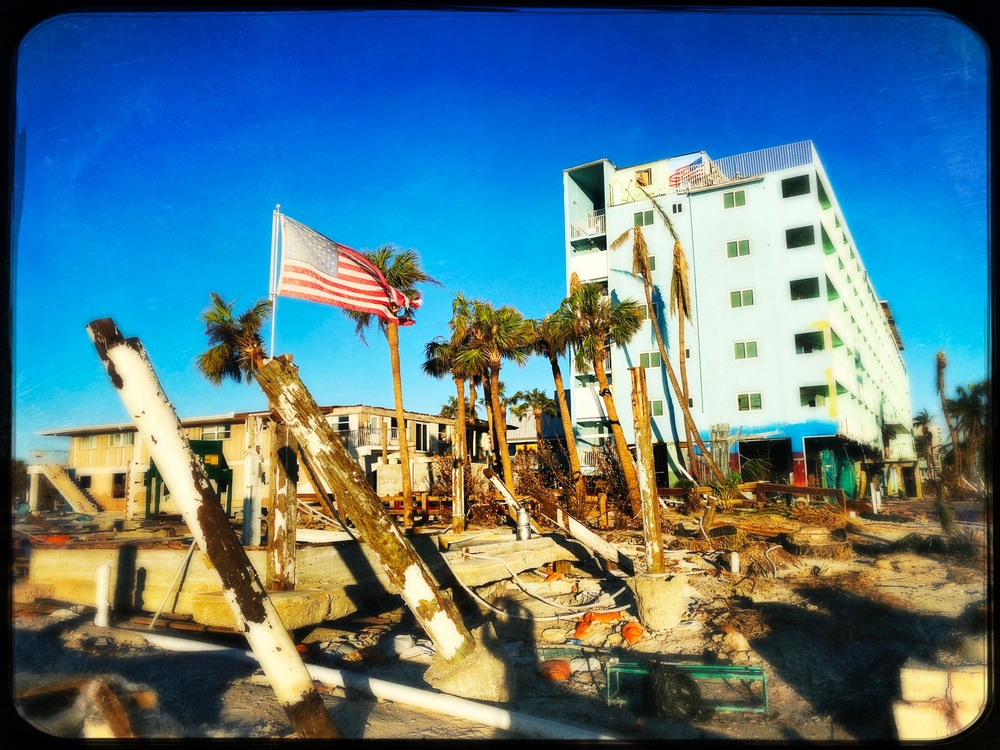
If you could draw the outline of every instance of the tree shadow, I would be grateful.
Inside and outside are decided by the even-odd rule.
[[[900,668],[908,658],[931,659],[950,639],[957,620],[944,616],[915,613],[830,586],[800,586],[794,591],[806,601],[804,605],[769,602],[756,605],[769,629],[763,636],[749,640],[755,651],[772,667],[779,677],[811,705],[814,713],[829,716],[858,740],[896,738],[892,704],[900,695],[899,679]]]

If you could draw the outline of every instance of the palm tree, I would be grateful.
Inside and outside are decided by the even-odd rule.
[[[536,443],[540,451],[543,442],[542,425],[543,415],[556,416],[558,412],[556,402],[543,391],[536,389],[526,391],[519,391],[515,393],[511,400],[513,404],[511,411],[518,419],[522,419],[530,412],[534,418],[536,433]]]
[[[947,364],[946,354],[942,351],[938,351],[936,359],[936,384],[941,403],[943,419],[949,432],[952,448],[953,466],[956,473],[956,481],[961,472],[961,453],[955,427],[951,417],[944,382],[944,374]]]
[[[196,368],[214,385],[221,385],[223,381],[230,379],[238,383],[242,382],[251,383],[266,357],[260,329],[271,314],[271,301],[266,299],[259,300],[239,316],[233,314],[234,301],[227,304],[217,292],[211,291],[210,296],[210,306],[201,316],[205,324],[210,348],[197,357]]]
[[[570,295],[565,299],[555,314],[560,318],[560,325],[571,332],[570,342],[576,349],[574,362],[579,373],[591,368],[597,381],[606,416],[610,424],[616,450],[628,490],[633,514],[638,515],[642,508],[636,466],[624,436],[604,364],[610,346],[624,347],[641,327],[641,318],[639,304],[630,298],[613,304],[600,285],[593,283],[580,283],[575,274],[571,279]]]
[[[914,430],[920,433],[919,439],[915,439],[915,445],[922,453],[930,475],[933,476],[933,469],[931,457],[931,437],[929,428],[931,421],[931,417],[926,408],[913,416],[912,425]]]
[[[365,332],[375,319],[379,328],[386,336],[390,353],[397,426],[399,439],[404,518],[404,527],[408,529],[413,527],[413,505],[409,458],[409,450],[404,411],[400,370],[398,325],[412,323],[416,305],[397,311],[397,321],[391,322],[370,313],[344,309],[344,313],[356,323],[355,333],[366,345]],[[442,285],[422,270],[417,252],[410,249],[401,249],[390,243],[362,253],[367,259],[380,270],[387,283],[399,291],[409,300],[420,300],[417,284]]]
[[[496,451],[500,458],[506,486],[513,494],[514,490],[513,470],[507,444],[505,410],[501,403],[501,386],[499,375],[504,361],[509,360],[522,367],[527,361],[533,337],[533,326],[514,308],[507,305],[495,308],[488,302],[476,299],[464,309],[460,310],[454,331],[456,335],[461,335],[465,345],[455,353],[456,360],[468,373],[480,373],[483,378],[483,386],[487,392],[496,440]]]
[[[572,418],[567,400],[559,362],[559,358],[567,353],[571,331],[560,323],[560,317],[549,315],[535,323],[535,336],[534,349],[536,353],[546,357],[550,363],[566,442],[568,458],[576,497],[581,507],[586,498],[586,489],[574,436]]]
[[[694,475],[695,468],[691,453],[691,441],[694,440],[717,483],[724,483],[728,479],[717,465],[702,439],[690,412],[685,350],[685,319],[691,321],[691,307],[688,280],[688,266],[683,247],[669,216],[649,193],[643,190],[669,231],[674,242],[669,301],[671,313],[678,314],[678,337],[680,377],[679,382],[667,353],[663,335],[653,304],[654,290],[648,252],[648,246],[640,227],[636,226],[625,231],[609,246],[612,250],[620,248],[627,240],[630,233],[633,237],[633,273],[642,279],[649,316],[663,364],[683,415],[688,452],[688,463]]]
[[[955,398],[948,401],[950,410],[955,420],[957,433],[961,442],[964,465],[963,475],[972,480],[979,480],[983,475],[982,468],[985,464],[983,453],[987,435],[987,413],[989,402],[989,378],[981,382],[964,386],[957,386]]]
[[[260,330],[272,311],[271,300],[260,299],[239,316],[233,314],[234,301],[227,304],[221,296],[213,290],[210,294],[210,306],[202,315],[210,348],[198,356],[195,367],[214,385],[220,385],[226,380],[251,383],[265,361],[265,351]],[[245,545],[256,546],[260,541],[260,511],[261,507],[258,454],[252,451],[245,458],[244,472],[247,478],[256,477],[252,491],[244,500],[244,522],[242,540]]]

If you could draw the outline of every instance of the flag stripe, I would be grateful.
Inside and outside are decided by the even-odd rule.
[[[374,314],[387,321],[405,324],[395,313],[394,309],[418,308],[421,301],[418,294],[411,300],[387,283],[381,271],[361,253],[331,240],[286,216],[282,216],[282,262],[277,288],[277,294],[336,306],[355,311]]]

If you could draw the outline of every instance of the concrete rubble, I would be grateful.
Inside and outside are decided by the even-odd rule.
[[[564,531],[548,529],[521,540],[513,527],[470,529],[457,536],[446,527],[421,529],[409,539],[435,583],[460,608],[478,645],[457,665],[442,658],[404,606],[371,551],[351,533],[317,531],[296,549],[296,589],[269,594],[332,711],[356,699],[360,690],[420,712],[427,693],[454,697],[453,713],[412,736],[433,736],[454,720],[458,736],[508,737],[571,734],[575,737],[784,739],[792,727],[803,738],[929,740],[956,736],[976,726],[989,701],[984,625],[966,615],[969,605],[989,606],[972,562],[964,579],[954,574],[954,600],[930,599],[919,623],[940,653],[910,651],[904,632],[886,632],[887,647],[900,650],[895,678],[880,677],[882,686],[895,684],[885,718],[835,719],[836,704],[818,692],[825,655],[815,648],[805,660],[791,661],[812,627],[840,640],[865,623],[842,621],[840,629],[824,624],[844,605],[826,604],[826,596],[859,608],[860,597],[870,597],[876,618],[919,609],[919,581],[908,588],[907,571],[942,577],[935,590],[951,580],[946,570],[923,565],[917,552],[895,553],[893,544],[911,535],[941,535],[932,518],[898,523],[856,516],[835,531],[817,521],[817,512],[794,514],[769,509],[721,514],[710,543],[680,509],[664,513],[665,573],[643,572],[641,539],[624,530],[599,530],[600,536],[634,561],[638,572],[630,576]],[[159,648],[156,637],[225,639],[227,652],[244,652],[234,618],[205,557],[197,552],[185,560],[191,539],[182,525],[129,524],[75,515],[72,520],[54,514],[39,524],[23,518],[19,525],[27,544],[11,594],[23,622],[38,622],[33,633],[59,638],[62,649],[114,659]],[[36,654],[27,666],[15,664],[15,684],[22,711],[41,732],[66,737],[186,736],[194,729],[166,713],[157,718],[156,690],[111,674],[80,676],[72,685],[48,675]],[[680,724],[649,701],[646,665],[663,662],[697,676],[698,700],[717,709],[692,714]],[[98,566],[111,566],[112,627],[94,626]],[[376,736],[372,723],[352,728],[351,719],[337,712],[336,724],[346,735]],[[269,714],[268,736],[293,736],[278,714]],[[253,567],[264,570],[264,550],[246,550]],[[735,674],[743,692],[729,693],[729,682],[713,675]],[[773,635],[785,620],[810,625]],[[539,700],[561,706],[557,713],[537,708]],[[267,683],[251,667],[252,684]],[[818,725],[808,714],[826,710]],[[940,652],[947,633],[951,650]],[[489,715],[485,707],[509,707]]]

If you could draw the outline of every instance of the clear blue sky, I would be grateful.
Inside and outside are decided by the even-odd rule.
[[[53,17],[27,33],[18,52],[16,78],[16,128],[24,131],[23,208],[14,248],[14,451],[18,458],[35,448],[61,449],[66,442],[33,434],[41,430],[130,420],[84,329],[91,320],[108,316],[143,343],[169,399],[182,417],[265,408],[257,385],[212,386],[195,371],[194,360],[207,345],[200,317],[214,289],[243,308],[268,294],[272,209],[281,203],[283,213],[359,251],[389,242],[415,250],[443,288],[427,288],[416,325],[400,330],[405,407],[435,414],[455,391],[452,382],[429,379],[420,370],[425,342],[446,332],[453,292],[513,306],[537,318],[556,309],[565,291],[562,170],[604,157],[622,167],[699,150],[717,158],[802,140],[813,140],[879,297],[889,300],[905,346],[914,412],[926,408],[941,425],[934,385],[936,352],[947,352],[947,389],[986,378],[990,336],[987,206],[987,49],[962,22],[936,12],[840,12],[413,11],[88,13]],[[279,297],[275,353],[291,352],[318,403],[393,405],[386,340],[374,329],[363,346],[338,308]],[[537,359],[526,368],[504,367],[507,390],[554,388],[547,363]]]

